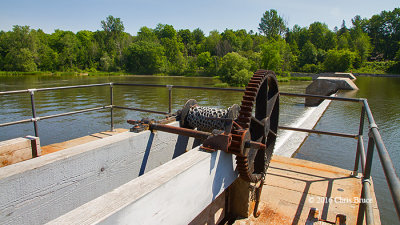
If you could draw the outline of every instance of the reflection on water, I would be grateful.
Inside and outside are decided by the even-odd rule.
[[[388,150],[397,172],[399,174],[400,162],[400,142],[398,141],[400,136],[400,78],[359,77],[356,81],[356,85],[361,89],[357,91],[344,91],[340,92],[340,96],[348,97],[367,98],[371,109],[387,149]],[[300,150],[296,157],[353,170],[356,147],[357,145],[356,140],[345,138],[311,134]],[[361,104],[344,102],[332,102],[330,106],[315,128],[319,130],[341,132],[357,134],[361,111]],[[380,212],[382,224],[398,224],[399,222],[395,211],[382,168],[380,163],[378,154],[375,151],[372,169],[372,175]],[[364,134],[365,148],[367,145],[366,139],[368,132],[367,119],[365,121]]]
[[[70,76],[2,76],[1,81],[0,91],[18,90],[32,88],[37,88],[113,82],[126,83],[198,86],[212,87],[215,81],[211,78],[164,77],[156,76],[120,76],[104,77]],[[106,105],[110,105],[110,86],[96,87],[37,92],[35,94],[35,100],[38,116],[44,116]],[[95,111],[76,115],[43,120],[39,121],[39,133],[42,145],[55,143],[110,129],[110,112],[107,110]],[[153,110],[164,112],[168,110],[168,88],[120,86],[114,86],[114,105]],[[242,93],[192,89],[173,89],[173,112],[181,108],[188,99],[196,99],[201,105],[225,108],[241,102]],[[0,123],[32,118],[29,93],[0,96]],[[299,114],[303,111],[302,100],[283,97],[281,109],[281,123],[288,123],[294,121]],[[162,119],[162,115],[115,109],[114,114],[115,128],[130,128],[126,121],[128,119],[140,119],[146,117],[157,119]],[[0,128],[0,141],[22,136],[33,135],[33,127],[31,123],[14,126]],[[281,91],[302,93],[309,82],[293,82],[280,84]]]

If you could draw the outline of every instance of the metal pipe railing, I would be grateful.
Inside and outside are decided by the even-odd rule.
[[[308,94],[290,93],[280,92],[280,95],[285,96],[300,97],[317,98],[331,100],[343,101],[352,102],[362,102],[363,100],[364,99],[352,98],[347,98],[334,96],[330,96],[314,95]]]
[[[363,105],[366,110],[366,114],[369,122],[370,136],[375,144],[379,157],[389,188],[393,202],[394,202],[395,208],[400,221],[400,180],[398,176],[395,171],[393,163],[385,146],[376,124],[370,108],[366,99],[363,99]]]
[[[323,134],[326,135],[342,137],[351,138],[357,138],[358,136],[359,135],[353,134],[341,133],[335,132],[331,132],[315,130],[301,128],[297,128],[284,126],[278,126],[279,129],[288,130],[303,132],[319,134]]]
[[[166,112],[151,110],[147,110],[138,108],[128,107],[118,106],[114,105],[113,108],[123,109],[137,111],[150,113],[159,114],[166,115],[170,115],[168,114],[170,113]]]
[[[8,122],[0,124],[0,127],[2,127],[14,125],[25,123],[29,122],[33,122],[33,120],[31,117],[30,119],[26,119],[17,121]]]
[[[111,126],[110,128],[111,132],[114,131],[114,119],[113,112],[114,104],[113,89],[113,85],[114,84],[110,83],[110,106],[111,104],[110,113],[110,126]]]
[[[363,145],[363,142],[358,141],[357,146],[355,161],[353,172],[353,175],[357,177],[359,165],[359,160],[361,152],[361,145]],[[364,127],[365,115],[365,107],[362,105],[361,113],[360,117],[359,130],[358,137],[359,141],[361,139],[362,141]],[[363,146],[362,147],[363,149]]]
[[[37,137],[39,137],[38,131],[38,127],[37,120],[35,103],[34,94],[34,90],[29,90],[30,94],[31,105],[32,111],[32,116],[33,116],[32,120],[34,125],[34,130],[36,138]]]
[[[21,90],[0,92],[0,95],[26,93],[30,93],[31,98],[32,114],[33,118],[22,120],[9,122],[0,124],[0,127],[29,122],[33,122],[36,136],[38,136],[38,126],[37,121],[46,119],[104,109],[110,108],[111,130],[114,130],[114,121],[113,108],[167,115],[171,115],[172,111],[172,88],[224,91],[244,92],[244,89],[221,88],[172,85],[144,84],[120,83],[104,83],[102,84],[80,85],[59,87]],[[296,128],[281,126],[278,128],[282,129],[344,137],[358,139],[356,157],[354,166],[353,175],[357,174],[360,160],[363,176],[363,185],[361,198],[367,200],[371,199],[371,187],[370,179],[374,147],[376,147],[392,197],[400,221],[400,181],[396,173],[392,162],[376,125],[370,108],[366,99],[360,98],[348,98],[332,96],[311,95],[307,94],[288,93],[280,92],[281,96],[317,98],[331,100],[354,102],[358,102],[362,104],[359,128],[358,134],[351,134],[313,130],[308,129]],[[97,87],[99,86],[110,86],[110,105],[46,116],[40,117],[37,116],[34,98],[34,92],[39,91],[44,91],[91,87]],[[114,105],[114,95],[113,90],[114,86],[128,86],[151,87],[159,87],[168,88],[168,112],[165,112],[128,107]],[[367,224],[373,224],[373,219],[372,204],[368,201],[362,201],[359,209],[358,224],[362,224],[365,216]],[[363,134],[365,115],[367,116],[369,124],[369,137],[367,154],[365,154],[363,139]]]

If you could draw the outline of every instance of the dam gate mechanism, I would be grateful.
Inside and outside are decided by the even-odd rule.
[[[191,137],[202,141],[201,149],[205,151],[212,152],[219,150],[236,155],[236,160],[237,170],[242,180],[255,184],[255,198],[254,217],[259,216],[258,207],[262,189],[264,183],[265,177],[272,155],[277,136],[279,116],[279,94],[278,83],[274,72],[265,70],[258,70],[250,80],[244,92],[243,98],[240,106],[235,104],[227,109],[220,109],[207,107],[198,105],[196,100],[192,99],[188,100],[182,109],[177,112],[174,117],[179,123],[180,127],[177,127],[146,119],[140,120],[128,120],[127,122],[135,126],[131,130],[138,132],[144,130],[161,131],[168,132]]]

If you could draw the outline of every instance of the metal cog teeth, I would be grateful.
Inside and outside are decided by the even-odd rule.
[[[251,119],[253,108],[255,105],[256,97],[258,93],[260,86],[262,85],[270,71],[264,70],[257,70],[254,74],[250,80],[245,90],[241,106],[240,107],[239,115],[237,119],[237,123],[244,129],[248,129],[250,126]],[[242,179],[251,182],[257,182],[261,179],[263,175],[257,174],[252,174],[249,165],[248,158],[241,156],[236,156],[237,169]],[[240,131],[236,132],[235,135],[232,131],[232,140],[230,148],[230,151],[238,152],[242,151],[240,149],[242,143]],[[267,164],[267,162],[264,163]]]

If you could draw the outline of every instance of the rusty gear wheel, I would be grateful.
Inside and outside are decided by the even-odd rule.
[[[271,159],[276,139],[278,126],[279,114],[279,96],[278,83],[275,75],[273,71],[262,70],[258,70],[250,80],[245,90],[237,123],[244,129],[232,129],[232,144],[229,151],[236,152],[240,152],[239,147],[245,141],[250,141],[259,142],[266,145],[266,149],[262,149],[249,145],[244,145],[248,154],[245,156],[236,156],[237,167],[241,178],[247,181],[256,183],[264,178]],[[245,133],[246,138],[251,140],[242,140]]]

